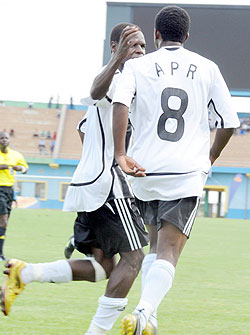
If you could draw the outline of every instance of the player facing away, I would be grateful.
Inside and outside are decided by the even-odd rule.
[[[145,52],[145,39],[139,28],[128,24],[121,24],[113,28],[111,35],[111,43],[112,57],[109,63],[96,77],[87,98],[82,102],[89,105],[88,113],[79,126],[81,131],[85,133],[81,160],[74,174],[65,199],[64,210],[78,212],[75,224],[75,243],[80,252],[93,254],[94,258],[84,259],[61,260],[49,263],[29,264],[19,260],[8,260],[5,272],[8,276],[2,286],[1,297],[2,309],[5,315],[9,314],[11,306],[17,295],[21,293],[27,284],[34,281],[41,282],[52,282],[57,283],[78,280],[96,281],[109,278],[106,289],[105,294],[100,297],[98,308],[85,335],[95,335],[106,334],[111,328],[127,304],[127,294],[140,269],[144,255],[142,247],[147,244],[147,235],[144,229],[140,215],[134,203],[134,199],[127,181],[124,175],[114,160],[114,148],[112,132],[112,99],[115,84],[120,75],[125,61],[129,58],[142,56]],[[112,258],[115,254],[120,254],[120,260],[115,267]],[[149,323],[149,329],[145,335],[152,335],[153,331]],[[86,130],[82,129],[86,123]]]
[[[148,271],[140,300],[133,313],[123,318],[121,326],[123,335],[141,334],[150,316],[157,308],[171,287],[174,278],[176,264],[190,234],[209,169],[218,157],[239,124],[237,113],[233,110],[230,93],[216,64],[196,53],[184,49],[183,45],[189,36],[190,18],[185,10],[176,6],[166,6],[156,15],[154,34],[156,51],[141,58],[127,61],[113,97],[113,128],[115,148],[115,157],[124,172],[131,176],[130,181],[136,197],[143,202],[149,201],[158,223],[157,257]],[[134,110],[130,110],[130,119],[134,129],[134,142],[130,153],[131,157],[127,156],[124,147],[124,141],[130,102],[134,98]],[[213,115],[213,122],[217,129],[214,142],[210,149],[210,134],[208,116],[208,109]]]

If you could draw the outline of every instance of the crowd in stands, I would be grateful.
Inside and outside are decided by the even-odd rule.
[[[42,130],[39,135],[39,133],[38,129],[35,129],[33,136],[35,138],[40,138],[39,142],[38,143],[38,148],[39,154],[43,154],[47,155],[49,154],[48,150],[49,150],[51,155],[52,155],[54,150],[56,139],[56,131],[54,131],[53,136],[50,131],[51,130],[44,131],[46,130]],[[47,143],[48,141],[46,140],[49,140],[49,143]]]

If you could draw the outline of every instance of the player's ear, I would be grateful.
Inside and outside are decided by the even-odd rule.
[[[115,53],[117,50],[117,43],[113,41],[112,40],[110,45],[111,51],[111,53]]]
[[[161,34],[155,27],[154,29],[154,43],[156,48],[158,49],[160,46],[160,41],[162,38],[161,39]]]
[[[159,39],[161,35],[159,31],[159,29],[158,31],[155,27],[154,32],[155,40],[158,40]]]
[[[189,36],[189,34],[188,32],[185,38],[184,43],[188,40]]]

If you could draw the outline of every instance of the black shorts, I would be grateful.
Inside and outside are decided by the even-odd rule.
[[[14,192],[12,187],[10,186],[0,186],[0,215],[8,214],[9,215],[11,211],[12,204],[14,196]]]
[[[107,202],[100,208],[92,212],[79,212],[75,221],[74,228],[74,242],[77,250],[85,254],[91,254],[91,248],[94,247],[99,248],[103,251],[106,258],[111,258],[117,253],[133,251],[142,248],[148,244],[148,237],[143,224],[143,221],[133,199],[114,199]]]
[[[181,232],[189,238],[194,221],[196,216],[200,201],[199,197],[194,196],[186,198],[169,201],[153,200],[155,201],[143,201],[136,198],[136,203],[139,209],[144,220],[145,224],[153,225],[157,225],[158,231],[161,227],[162,221],[166,221],[172,224],[182,231]]]

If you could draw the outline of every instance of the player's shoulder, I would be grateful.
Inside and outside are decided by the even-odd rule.
[[[144,64],[150,63],[152,62],[152,58],[154,58],[155,53],[159,52],[157,51],[159,50],[152,52],[145,55],[141,57],[130,59],[127,62],[126,60],[126,65],[133,67],[131,68],[136,68],[138,70],[141,66],[143,67],[146,65]]]
[[[189,49],[183,49],[185,54],[191,58],[195,60],[196,60],[196,62],[204,65],[205,66],[213,67],[217,67],[217,64],[208,58],[196,52],[188,50]]]

